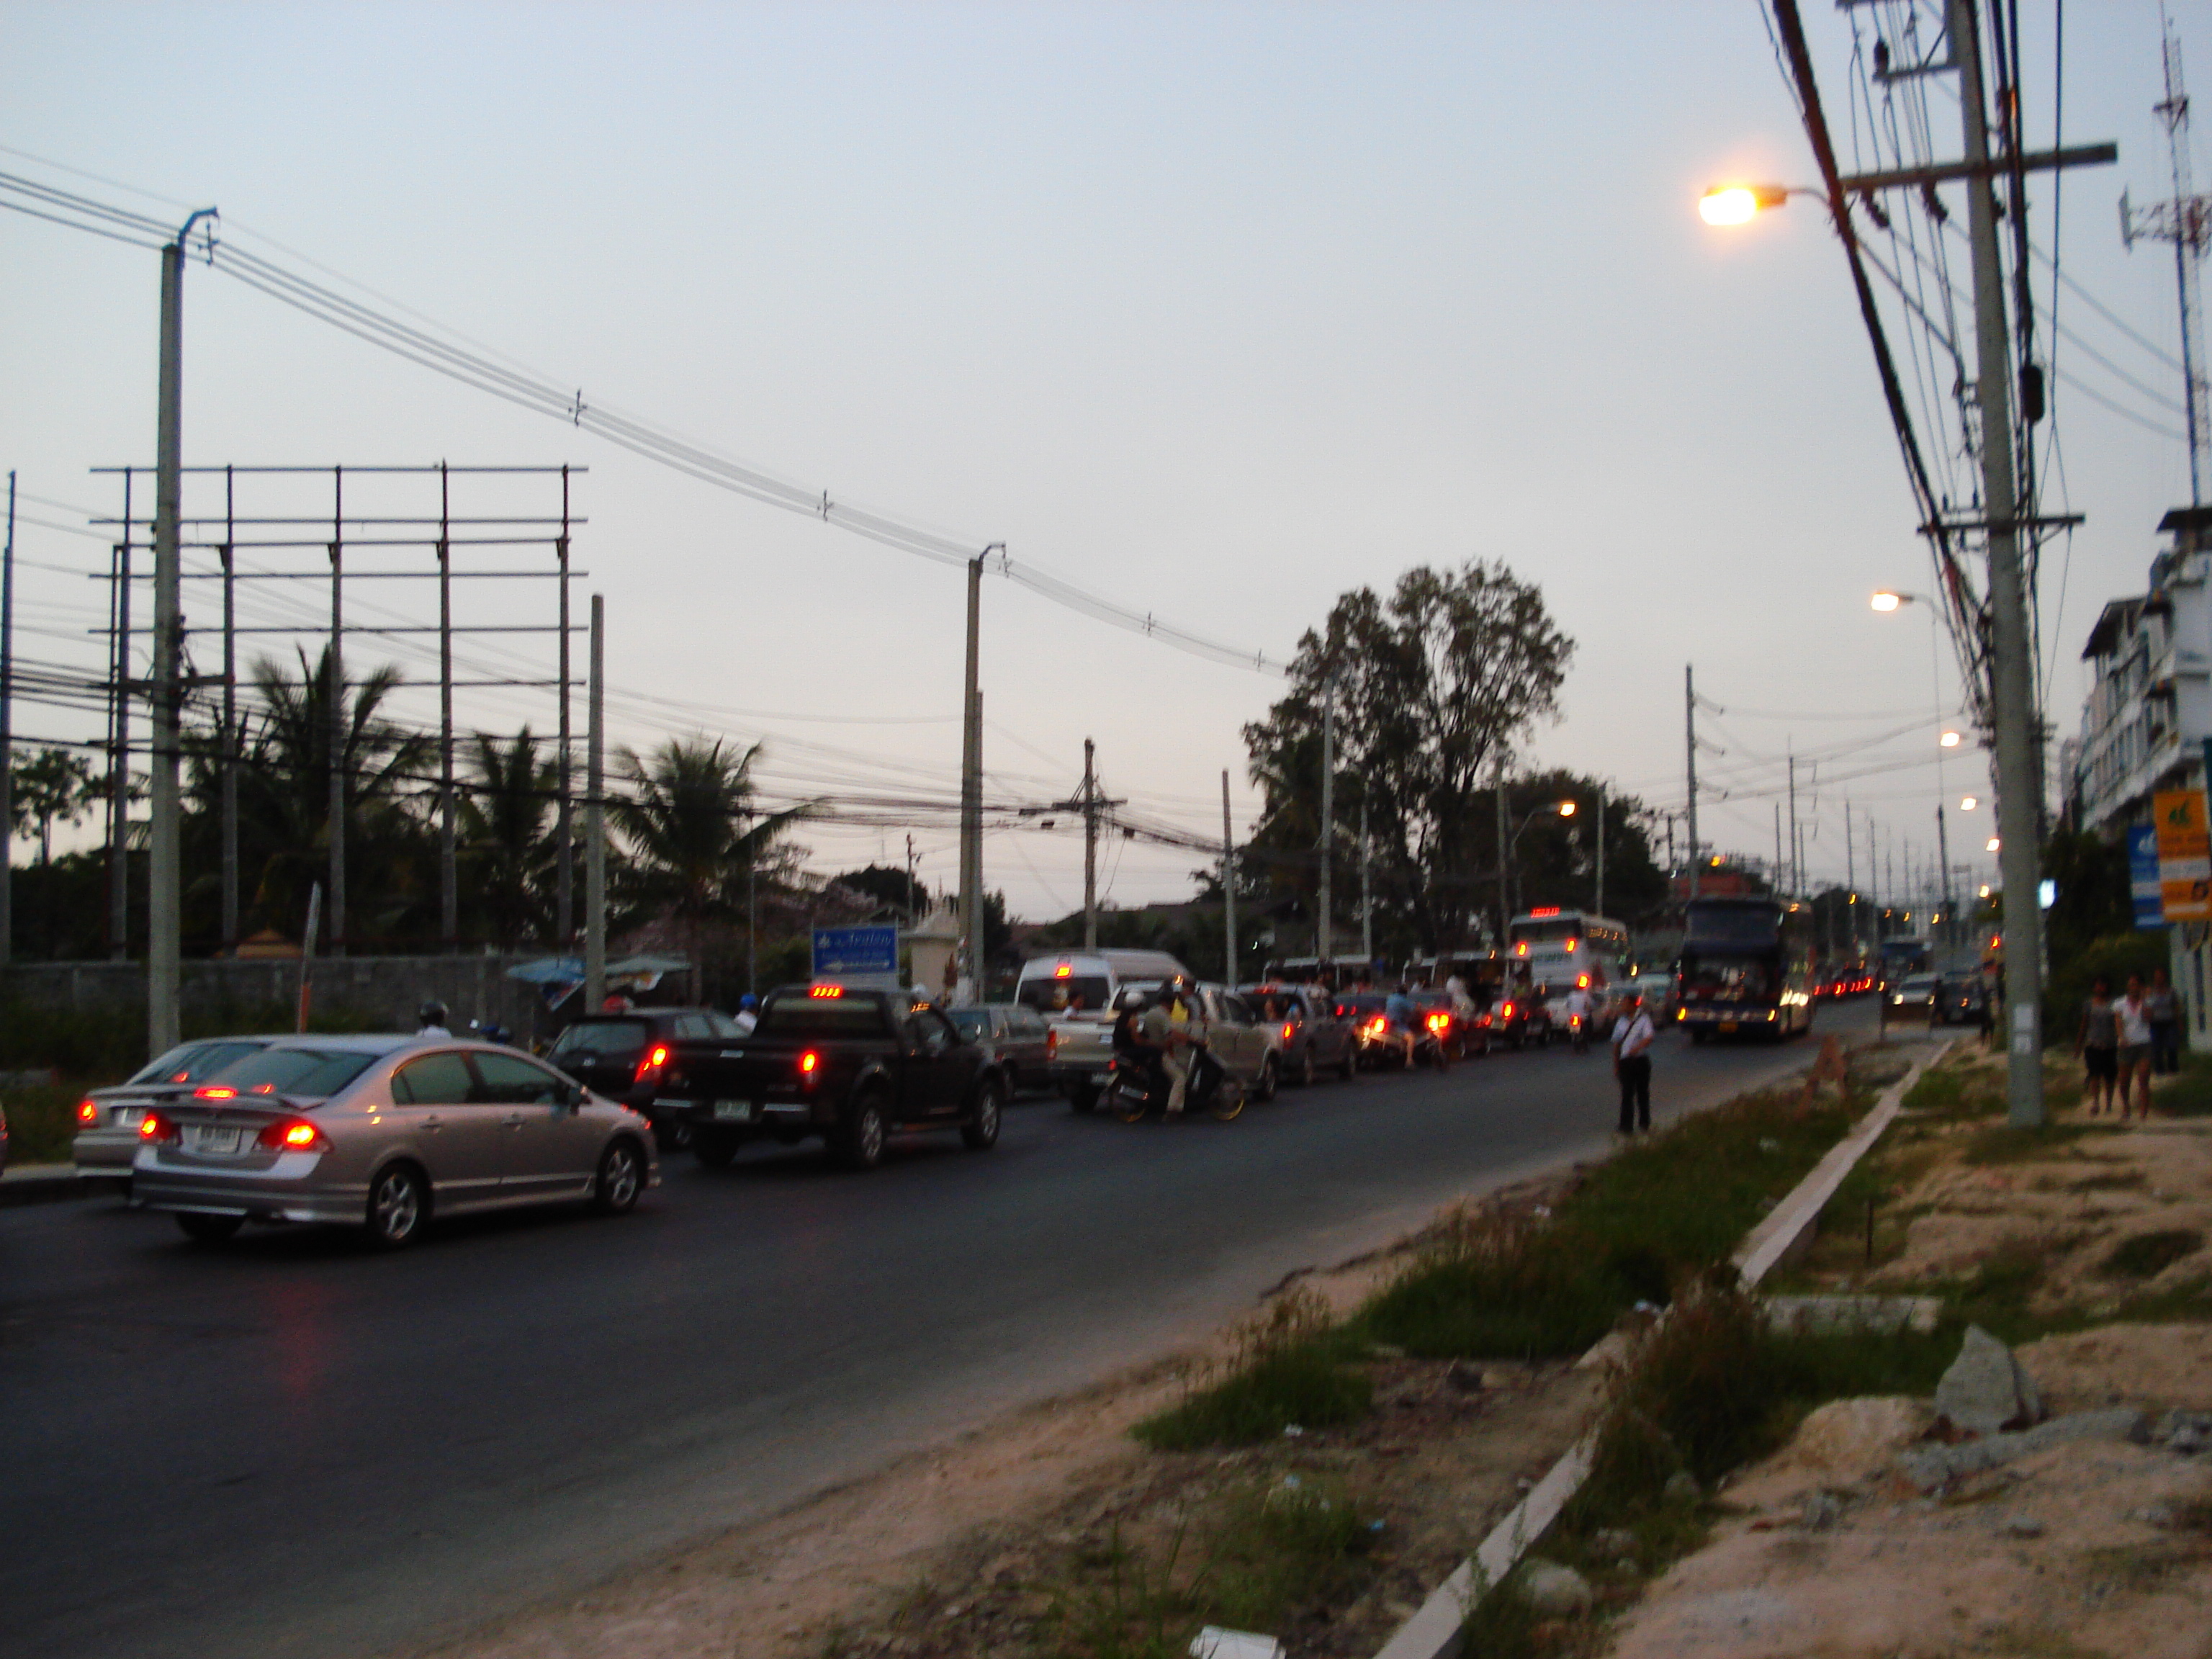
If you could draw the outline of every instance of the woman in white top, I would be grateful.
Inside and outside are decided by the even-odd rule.
[[[2121,1121],[2127,1121],[2131,1093],[2137,1098],[2137,1115],[2147,1121],[2149,1112],[2153,1048],[2149,1010],[2140,975],[2130,974],[2124,995],[2113,1006],[2118,1028],[2118,1097]]]

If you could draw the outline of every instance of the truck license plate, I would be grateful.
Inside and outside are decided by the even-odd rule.
[[[716,1121],[750,1121],[753,1113],[753,1103],[748,1100],[718,1099],[714,1103],[713,1115]]]
[[[1717,1030],[1723,1034],[1733,1034],[1738,1030],[1739,1022],[1733,1020],[1724,1020],[1718,1023]]]

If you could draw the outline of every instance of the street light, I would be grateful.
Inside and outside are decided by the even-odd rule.
[[[1976,809],[1978,803],[1978,798],[1970,794],[1961,798],[1960,808],[1960,811],[1971,811]]]
[[[1947,729],[1942,732],[1938,741],[1941,746],[1946,748],[1954,748],[1960,746],[1962,740],[1960,732]]]
[[[1815,193],[1770,184],[1735,184],[1712,186],[1703,194],[1698,205],[1699,215],[1706,223],[1717,227],[1732,227],[1748,223],[1759,211],[1782,207],[1790,195]]]
[[[1521,890],[1517,863],[1512,856],[1522,833],[1536,818],[1550,814],[1564,818],[1572,817],[1577,810],[1577,803],[1571,799],[1545,803],[1531,810],[1523,818],[1507,842],[1505,862],[1513,868],[1514,910],[1518,911],[1521,905]]]
[[[1985,845],[1985,851],[1994,854],[1999,853],[2001,849],[2001,838],[1996,836],[1990,836]]]

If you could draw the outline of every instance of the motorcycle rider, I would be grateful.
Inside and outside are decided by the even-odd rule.
[[[1203,1009],[1188,977],[1177,973],[1165,982],[1140,1024],[1146,1039],[1158,1046],[1170,1086],[1166,1110],[1169,1115],[1179,1115],[1184,1108],[1194,1060],[1193,1050],[1204,1042]]]
[[[1565,1006],[1571,1024],[1574,1052],[1580,1054],[1586,1050],[1590,1020],[1594,1011],[1594,1000],[1589,989],[1587,976],[1577,977],[1577,983],[1565,1000]]]
[[[733,1018],[733,1023],[737,1027],[740,1035],[750,1036],[757,1024],[758,998],[750,992],[740,996],[738,1012]]]
[[[1164,1048],[1147,1033],[1145,1024],[1149,1013],[1149,999],[1136,992],[1124,992],[1121,1000],[1121,1007],[1112,1027],[1111,1044],[1116,1057],[1145,1073],[1146,1093],[1157,1096],[1168,1089],[1168,1076],[1164,1065]]]
[[[1417,1030],[1420,1022],[1419,1010],[1412,1000],[1407,985],[1401,980],[1386,1000],[1385,1012],[1392,1028],[1393,1040],[1402,1042],[1405,1065],[1409,1069],[1413,1066]]]
[[[447,1025],[448,1010],[442,1001],[433,999],[424,1002],[418,1010],[418,1036],[441,1040],[450,1039],[452,1034]]]

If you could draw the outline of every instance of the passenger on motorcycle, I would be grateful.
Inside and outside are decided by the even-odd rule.
[[[1133,990],[1121,993],[1120,1007],[1112,1029],[1112,1047],[1117,1058],[1145,1073],[1147,1094],[1164,1093],[1169,1085],[1164,1064],[1164,1046],[1151,1038],[1144,1028],[1148,1012],[1148,999],[1140,992]]]
[[[1171,1116],[1183,1110],[1195,1049],[1205,1042],[1204,1011],[1188,977],[1178,974],[1165,982],[1144,1017],[1140,1026],[1146,1039],[1158,1046],[1170,1084],[1166,1111]]]
[[[1407,985],[1401,981],[1385,1000],[1385,1013],[1393,1029],[1393,1041],[1402,1042],[1405,1065],[1409,1069],[1413,1066],[1417,1030],[1422,1019],[1418,1006],[1412,1000]]]
[[[1565,1000],[1565,1006],[1569,1019],[1575,1052],[1581,1053],[1585,1048],[1595,1004],[1586,983],[1579,981]]]

